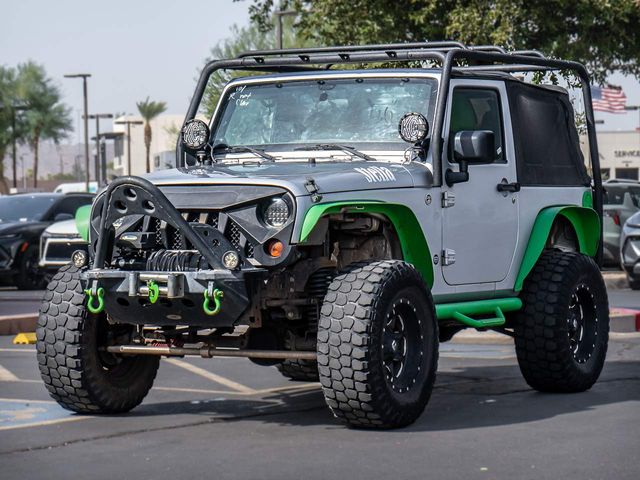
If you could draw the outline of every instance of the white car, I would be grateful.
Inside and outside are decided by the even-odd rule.
[[[630,287],[634,290],[640,290],[640,212],[638,212],[630,217],[624,225],[621,235],[620,248],[620,255],[622,267],[627,273]]]
[[[75,219],[52,223],[42,234],[40,240],[40,255],[39,266],[47,274],[54,274],[60,267],[69,263],[73,252],[81,249],[87,251],[88,243],[81,236],[77,229]]]

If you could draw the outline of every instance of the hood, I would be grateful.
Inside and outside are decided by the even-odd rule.
[[[305,185],[312,179],[321,194],[349,191],[357,191],[390,188],[407,188],[431,183],[430,170],[423,165],[405,165],[397,163],[364,161],[320,162],[313,164],[306,162],[289,162],[284,161],[273,163],[220,164],[209,166],[203,166],[161,170],[143,177],[159,186],[204,184],[211,185],[228,185],[275,186],[285,188],[297,196],[309,195],[309,191]]]
[[[26,231],[30,231],[34,229],[44,228],[47,224],[39,221],[29,220],[31,221],[18,221],[0,222],[0,236],[5,235],[10,235],[22,233]]]
[[[53,235],[76,236],[80,236],[74,219],[53,223],[44,231],[48,234]]]

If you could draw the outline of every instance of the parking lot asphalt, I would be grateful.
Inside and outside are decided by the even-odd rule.
[[[610,344],[608,359],[600,381],[587,393],[568,395],[543,394],[532,391],[520,377],[512,344],[442,344],[437,383],[429,407],[415,425],[396,431],[355,431],[341,426],[327,411],[318,384],[287,381],[272,367],[259,367],[244,359],[163,359],[154,388],[143,404],[128,414],[113,416],[80,416],[64,410],[51,400],[39,379],[33,346],[12,346],[9,337],[0,337],[0,479],[78,478],[115,479],[199,478],[240,479],[391,478],[395,479],[430,478],[551,478],[636,479],[640,477],[640,334],[619,335]]]

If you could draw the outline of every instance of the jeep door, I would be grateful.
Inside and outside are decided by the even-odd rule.
[[[515,159],[506,90],[502,82],[483,80],[452,79],[451,83],[447,114],[445,118],[445,146],[443,154],[443,173],[448,169],[458,172],[459,166],[453,160],[453,138],[458,131],[477,130],[492,130],[495,137],[495,158],[492,164],[469,165],[469,180],[452,186],[443,185],[443,194],[449,196],[449,201],[444,201],[442,210],[443,226],[442,236],[443,246],[441,266],[445,282],[450,285],[475,284],[501,281],[507,276],[513,260],[518,238],[518,192],[500,192],[497,184],[513,184],[513,188],[517,190]],[[456,197],[452,201],[451,194]]]

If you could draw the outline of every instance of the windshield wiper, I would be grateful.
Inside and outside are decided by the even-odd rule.
[[[214,155],[217,153],[251,153],[266,160],[270,162],[275,162],[275,157],[267,153],[263,150],[250,147],[246,146],[229,146],[225,144],[217,144],[212,149],[212,154]]]
[[[338,144],[317,144],[313,145],[295,148],[294,150],[299,151],[317,151],[340,150],[350,153],[358,157],[368,161],[376,161],[376,159],[350,146]]]

